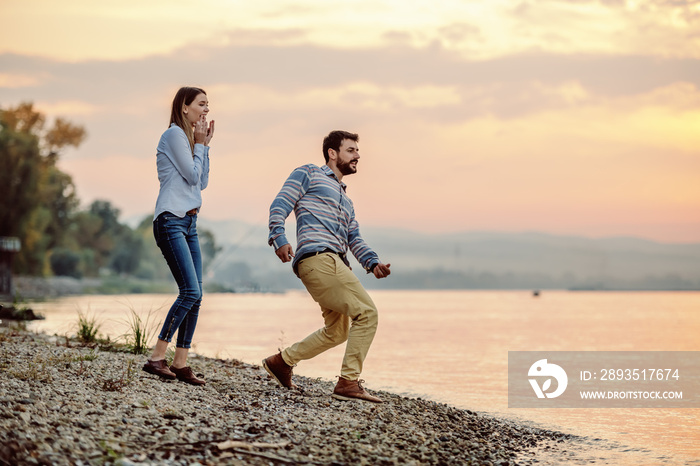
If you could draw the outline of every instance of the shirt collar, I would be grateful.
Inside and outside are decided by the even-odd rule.
[[[345,192],[347,188],[347,185],[342,181],[338,179],[338,178],[331,168],[324,164],[321,168],[321,169],[326,175],[334,178],[340,185],[343,189]]]

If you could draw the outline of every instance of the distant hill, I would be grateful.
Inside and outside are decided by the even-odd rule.
[[[379,281],[367,276],[353,260],[354,268],[367,288],[428,289],[588,289],[672,290],[700,290],[700,244],[666,244],[637,238],[617,237],[595,239],[571,236],[561,236],[535,232],[521,233],[470,232],[432,235],[397,229],[363,228],[363,236],[384,261],[392,264],[393,273],[389,279]],[[211,279],[235,289],[278,290],[303,287],[287,265],[280,263],[267,243],[267,225],[253,225],[238,221],[209,221],[201,218],[200,225],[212,231],[224,250],[211,267]],[[288,222],[287,229],[294,243],[294,223]]]

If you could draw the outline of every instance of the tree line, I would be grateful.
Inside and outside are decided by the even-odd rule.
[[[22,103],[14,107],[0,108],[0,236],[18,237],[22,248],[14,257],[13,268],[15,274],[37,276],[61,275],[77,277],[93,277],[108,274],[128,275],[150,279],[166,278],[170,275],[152,236],[152,217],[147,215],[135,229],[119,221],[120,211],[107,200],[96,200],[82,210],[71,175],[61,171],[57,165],[61,152],[68,147],[79,147],[86,137],[85,129],[62,118],[57,118],[48,126],[45,115],[35,109],[32,103]],[[200,229],[200,242],[206,263],[211,262],[219,249],[211,232]]]

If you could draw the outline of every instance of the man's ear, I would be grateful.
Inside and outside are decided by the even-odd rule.
[[[330,148],[329,147],[328,152],[329,160],[336,160],[337,158],[337,153],[334,149]]]

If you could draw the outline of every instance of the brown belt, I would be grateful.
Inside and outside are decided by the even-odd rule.
[[[197,214],[199,209],[195,208],[185,213],[189,216],[193,216]]]
[[[345,264],[349,266],[345,253],[339,253],[332,250],[332,249],[327,248],[320,251],[312,252],[303,254],[300,258],[296,260],[295,265],[293,268],[294,273],[298,276],[298,265],[304,260],[310,257],[325,253],[329,253],[333,254],[338,255]]]
[[[306,259],[313,256],[324,253],[330,253],[338,255],[344,262],[346,260],[345,257],[346,255],[343,253],[338,253],[330,249],[326,248],[326,249],[319,251],[307,253],[301,256],[297,261],[297,263],[299,263],[305,259]]]

